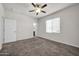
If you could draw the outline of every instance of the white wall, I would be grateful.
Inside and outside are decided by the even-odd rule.
[[[16,34],[17,40],[20,40],[29,38],[33,37],[33,23],[36,19],[30,17],[26,15],[14,12],[8,11],[6,11],[6,17],[5,18],[16,20]]]
[[[0,50],[2,48],[2,44],[3,36],[3,22],[4,10],[2,4],[0,4]]]
[[[63,43],[74,46],[79,47],[79,4],[74,6],[73,6],[65,9],[61,11],[57,12],[53,14],[39,19],[39,25],[38,28],[39,26],[38,31],[38,36],[46,38],[52,40]],[[46,33],[46,29],[45,26],[46,28],[45,21],[53,18],[55,17],[60,17],[61,18],[60,22],[61,20],[61,33],[57,34],[53,33],[50,34]]]
[[[32,27],[36,29],[34,29],[35,33],[36,37],[37,36],[38,30],[38,19],[36,19],[35,18],[34,23],[36,23],[36,24],[35,28],[34,26]]]

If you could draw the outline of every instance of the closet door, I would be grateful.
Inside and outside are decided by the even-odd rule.
[[[12,42],[16,41],[16,20],[6,19],[5,20],[5,36],[4,43]]]

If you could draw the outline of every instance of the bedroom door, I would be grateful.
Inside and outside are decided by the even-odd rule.
[[[4,22],[5,24],[5,33],[4,31],[5,35],[4,43],[12,42],[16,41],[16,20],[7,19],[6,18]]]

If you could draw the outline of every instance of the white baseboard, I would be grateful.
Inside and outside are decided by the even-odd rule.
[[[46,39],[53,41],[64,44],[71,46],[78,48],[79,48],[79,46],[77,45],[70,44],[68,43],[55,40],[50,39],[46,37],[38,36],[39,37]]]

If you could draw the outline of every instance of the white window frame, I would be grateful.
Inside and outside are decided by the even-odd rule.
[[[46,33],[60,33],[60,17],[56,17],[52,19],[46,21]]]

